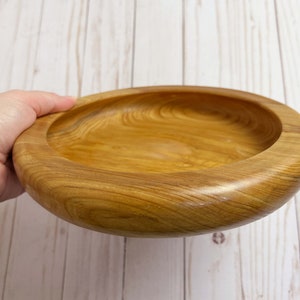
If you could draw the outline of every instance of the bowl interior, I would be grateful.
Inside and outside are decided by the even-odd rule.
[[[272,112],[253,102],[216,95],[188,92],[147,92],[147,93],[119,96],[94,102],[80,107],[64,114],[51,125],[47,133],[47,139],[50,146],[64,157],[75,162],[88,166],[105,170],[122,172],[163,173],[198,170],[215,167],[245,159],[257,154],[271,146],[279,138],[281,131],[281,124],[279,120]]]

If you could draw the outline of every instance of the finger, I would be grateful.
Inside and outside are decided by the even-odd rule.
[[[4,165],[0,164],[0,178],[1,178],[6,180],[0,180],[0,202],[1,202],[8,199],[14,198],[18,196],[24,192],[24,188],[21,185],[15,173],[12,169],[8,168]]]
[[[60,96],[54,93],[38,91],[27,91],[15,90],[0,94],[0,98],[5,98],[9,101],[15,101],[23,103],[31,108],[35,113],[37,117],[50,113],[68,110],[75,104],[75,98],[68,96]]]

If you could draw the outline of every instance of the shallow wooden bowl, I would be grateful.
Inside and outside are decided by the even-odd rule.
[[[173,86],[141,88],[114,91],[86,97],[79,100],[75,108],[68,112],[51,115],[38,119],[36,123],[19,137],[14,146],[13,159],[18,176],[28,193],[45,208],[61,218],[80,226],[108,233],[130,236],[179,236],[199,234],[241,225],[262,217],[280,207],[296,192],[300,184],[300,117],[298,113],[284,105],[257,95],[227,89]]]

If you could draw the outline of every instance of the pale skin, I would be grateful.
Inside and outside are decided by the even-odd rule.
[[[16,197],[25,191],[24,190],[19,181],[14,170],[11,156],[11,152],[15,141],[19,135],[33,124],[38,117],[51,113],[63,111],[70,109],[75,103],[75,97],[62,96],[52,93],[37,91],[27,91],[15,90],[2,93],[0,93],[0,202],[6,200]]]

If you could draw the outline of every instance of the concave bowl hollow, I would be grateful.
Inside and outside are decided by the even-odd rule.
[[[266,215],[283,205],[300,187],[300,118],[297,112],[278,102],[256,95],[240,91],[216,88],[180,86],[168,86],[118,90],[80,98],[73,110],[43,117],[17,139],[13,151],[14,165],[19,178],[28,193],[40,204],[55,215],[79,226],[103,232],[128,236],[155,237],[187,236],[235,227],[255,220]]]

